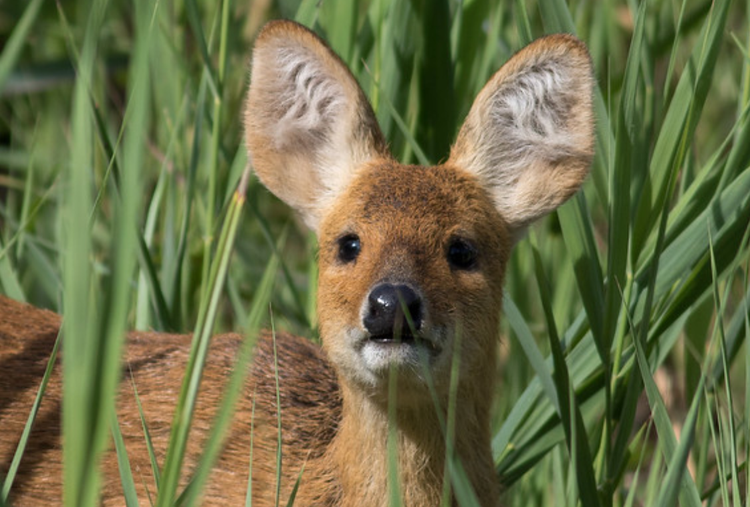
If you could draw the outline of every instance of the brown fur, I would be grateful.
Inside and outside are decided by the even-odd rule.
[[[323,349],[300,338],[277,336],[282,425],[281,502],[285,503],[304,466],[296,506],[386,506],[389,502],[388,435],[395,435],[399,485],[405,506],[439,506],[444,486],[447,449],[441,421],[447,417],[452,365],[459,357],[454,453],[482,506],[498,506],[498,491],[491,452],[490,414],[504,271],[515,239],[529,223],[563,203],[580,186],[588,170],[593,148],[590,63],[585,47],[574,37],[559,35],[539,40],[513,57],[485,86],[471,110],[446,163],[435,167],[405,166],[392,160],[363,91],[341,60],[315,35],[293,22],[270,22],[257,39],[245,118],[248,149],[260,181],[296,210],[319,237],[318,309]],[[256,359],[221,460],[213,472],[203,500],[206,505],[240,505],[244,499],[249,464],[250,438],[253,433],[253,506],[275,505],[277,416],[273,342],[267,335],[260,340]],[[172,414],[189,347],[189,336],[133,333],[129,337],[118,414],[142,500],[154,487],[130,380],[136,383],[159,459],[163,458]],[[57,315],[0,298],[0,422],[0,473],[7,469],[59,326]],[[60,379],[56,369],[12,494],[19,505],[41,505],[60,494],[59,406]],[[364,323],[370,291],[383,282],[410,286],[422,303],[420,336],[410,346],[384,347],[370,337]],[[213,338],[187,458],[185,479],[196,463],[241,338],[230,334]],[[104,504],[122,503],[114,453],[105,456]],[[476,263],[467,269],[452,264],[447,254],[457,238],[471,243],[477,252]],[[341,260],[341,239],[356,235],[362,248],[354,259]],[[426,350],[418,365],[402,350]],[[395,399],[388,394],[391,380],[396,382]],[[390,428],[389,409],[393,409],[395,427]]]
[[[191,336],[156,333],[129,333],[117,412],[140,499],[146,501],[147,491],[155,498],[153,477],[133,388],[135,383],[159,464],[163,464],[173,414],[189,352]],[[0,474],[6,474],[51,353],[60,325],[60,316],[0,296],[0,422]],[[284,443],[288,456],[301,460],[317,456],[336,430],[341,409],[339,391],[334,374],[318,347],[307,340],[279,333],[276,337]],[[271,335],[264,335],[258,343],[253,375],[239,404],[223,455],[214,470],[204,497],[204,505],[239,505],[244,502],[245,488],[249,476],[252,394],[256,392],[256,454],[272,456],[276,453],[276,395],[273,343]],[[61,503],[62,481],[61,453],[59,444],[61,380],[59,363],[54,369],[37,417],[10,497],[16,506],[48,506]],[[233,364],[242,337],[234,333],[213,337],[204,375],[186,460],[186,471],[196,466]],[[123,499],[115,453],[109,451],[104,459],[105,480],[102,495],[103,505],[123,505]],[[259,483],[275,476],[275,458],[258,466],[255,472]]]

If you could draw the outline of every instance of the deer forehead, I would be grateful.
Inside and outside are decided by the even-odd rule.
[[[471,240],[483,254],[504,261],[512,245],[506,224],[496,209],[489,194],[474,176],[460,169],[446,165],[426,167],[402,165],[392,161],[377,161],[361,169],[345,192],[339,197],[323,220],[320,231],[321,263],[334,262],[339,238],[347,234],[357,234],[362,242],[363,254],[375,252],[382,256],[409,256],[418,263],[444,262],[445,248],[452,237]]]

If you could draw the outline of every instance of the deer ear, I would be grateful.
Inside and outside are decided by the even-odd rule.
[[[553,35],[535,41],[515,55],[489,80],[476,99],[452,149],[449,162],[474,174],[487,189],[515,237],[519,236],[528,224],[559,206],[577,190],[587,175],[593,154],[594,124],[592,105],[593,78],[590,57],[582,42],[570,35]]]
[[[265,186],[299,213],[310,228],[316,230],[322,215],[335,197],[348,185],[357,167],[371,159],[389,156],[374,114],[363,92],[346,66],[324,42],[308,29],[289,21],[274,21],[267,24],[258,36],[253,53],[251,80],[245,112],[246,143],[254,169]]]

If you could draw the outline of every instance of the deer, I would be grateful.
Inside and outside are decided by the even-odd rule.
[[[253,506],[274,506],[276,485],[277,417],[281,417],[282,470],[278,487],[285,502],[299,478],[295,506],[388,506],[390,486],[397,479],[403,506],[441,506],[448,458],[458,461],[481,506],[500,506],[501,494],[491,449],[491,401],[495,392],[504,275],[512,248],[530,224],[557,208],[575,194],[588,174],[594,152],[593,71],[589,54],[583,42],[568,34],[546,35],[517,52],[491,77],[476,98],[445,161],[435,166],[404,165],[393,159],[365,93],[344,62],[313,31],[291,21],[268,22],[255,39],[244,117],[246,147],[257,178],[274,194],[291,207],[317,236],[319,265],[317,307],[321,345],[285,333],[263,333],[222,454],[201,497],[204,505],[241,505],[244,501],[251,468]],[[145,503],[156,491],[132,386],[136,385],[158,460],[165,454],[171,418],[190,346],[190,336],[152,332],[129,333],[117,412],[140,498]],[[0,297],[0,471],[6,473],[62,320],[57,314]],[[62,493],[60,428],[61,378],[55,367],[10,497],[17,506],[48,505]],[[231,333],[213,337],[185,461],[185,478],[194,470],[242,337]],[[116,458],[111,450],[102,457],[103,476],[102,505],[123,504]],[[451,394],[455,397],[455,432],[450,450],[444,425]],[[395,475],[389,475],[389,459],[397,464]]]

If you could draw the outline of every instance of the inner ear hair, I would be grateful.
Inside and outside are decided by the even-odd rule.
[[[516,236],[520,235],[528,224],[559,206],[577,190],[587,175],[593,155],[594,127],[592,100],[594,82],[590,57],[582,42],[570,35],[551,35],[535,41],[512,57],[487,83],[474,102],[451,153],[450,162],[476,175],[488,190],[499,210]]]
[[[388,156],[386,146],[369,103],[348,68],[326,44],[312,32],[302,26],[290,21],[276,21],[267,24],[257,38],[253,55],[250,87],[245,112],[246,142],[256,174],[274,194],[298,211],[307,225],[316,230],[324,210],[347,185],[357,168],[372,158]]]

